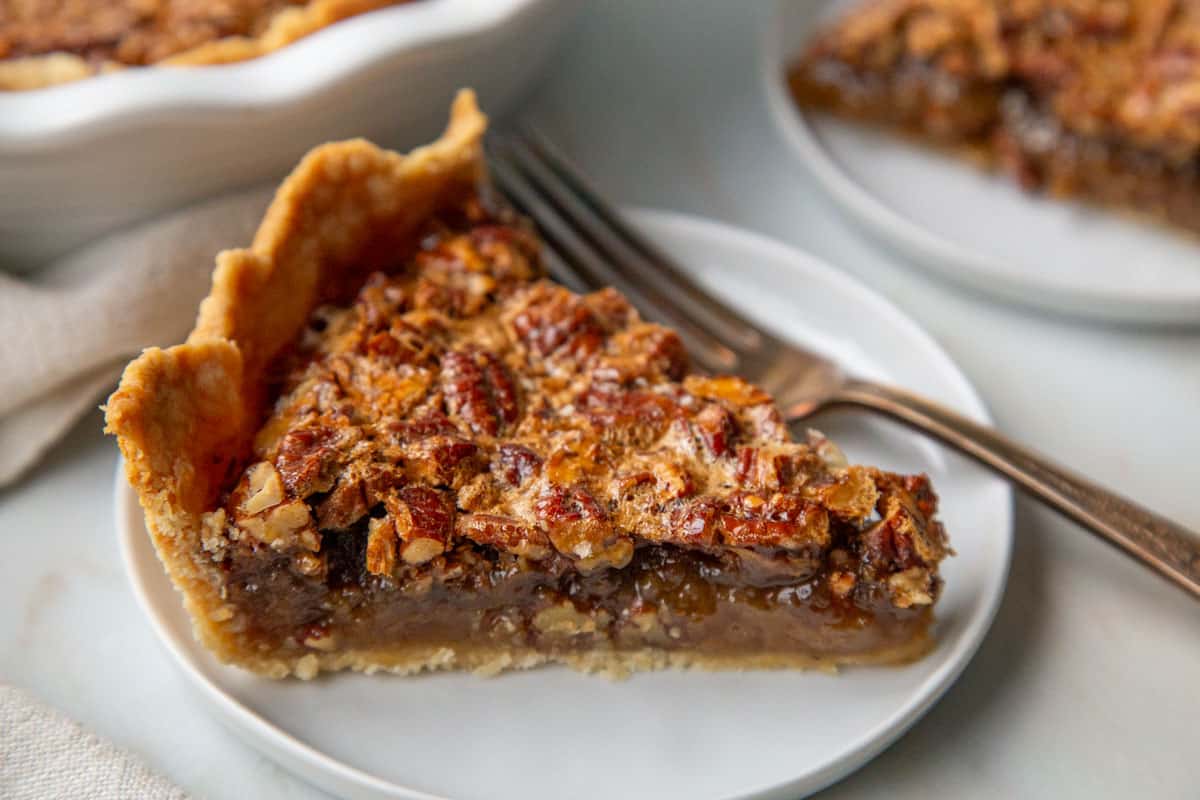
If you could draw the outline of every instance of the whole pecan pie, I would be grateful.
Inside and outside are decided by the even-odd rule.
[[[851,464],[819,433],[794,442],[769,396],[737,377],[694,375],[676,333],[642,320],[622,296],[611,289],[580,296],[542,277],[536,233],[490,198],[479,149],[486,121],[464,91],[443,139],[403,157],[359,140],[325,145],[312,151],[280,188],[250,249],[220,254],[212,290],[185,345],[149,350],[129,365],[106,410],[158,551],[185,600],[200,639],[222,659],[270,676],[314,676],[319,670],[465,668],[489,672],[553,661],[611,673],[673,665],[716,667],[799,667],[907,661],[926,652],[946,541],[928,480]]]
[[[39,88],[125,67],[156,64],[201,65],[239,61],[260,56],[345,18],[409,0],[0,0],[0,91]]]
[[[819,34],[791,68],[788,79],[799,104],[881,124],[957,150],[1010,175],[1024,187],[1116,207],[1200,233],[1200,4],[1189,0],[866,0]]]

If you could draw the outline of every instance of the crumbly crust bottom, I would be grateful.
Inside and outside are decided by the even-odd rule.
[[[708,671],[775,670],[812,670],[833,673],[843,666],[900,665],[916,661],[932,649],[934,639],[926,633],[897,646],[864,654],[833,656],[817,656],[793,653],[710,654],[692,651],[674,651],[651,648],[626,651],[598,650],[577,653],[545,652],[529,648],[499,647],[456,642],[446,644],[344,651],[335,653],[310,653],[292,660],[262,659],[249,666],[261,674],[275,678],[294,676],[305,680],[314,678],[322,672],[349,670],[371,674],[379,672],[407,675],[444,670],[468,671],[483,676],[494,676],[506,671],[528,669],[550,664],[560,664],[585,674],[594,674],[617,680],[629,677],[632,673],[670,669],[692,669]]]

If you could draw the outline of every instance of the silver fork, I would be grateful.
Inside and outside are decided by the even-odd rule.
[[[513,205],[533,219],[549,246],[549,267],[554,278],[580,292],[614,285],[647,317],[670,325],[678,331],[694,361],[706,372],[738,374],[774,394],[787,421],[796,422],[831,406],[850,406],[875,411],[938,439],[1006,477],[1023,490],[1140,561],[1200,599],[1200,538],[1181,526],[1058,465],[1034,451],[947,408],[905,390],[848,376],[832,361],[773,336],[701,289],[680,267],[627,224],[553,145],[526,126],[488,144],[488,159],[496,185]]]

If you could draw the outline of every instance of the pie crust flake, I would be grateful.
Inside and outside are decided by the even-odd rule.
[[[341,20],[384,7],[413,0],[221,0],[159,0],[147,3],[142,0],[0,0],[0,91],[30,90],[72,81],[128,67],[153,65],[194,66],[228,63],[260,57]]]
[[[814,431],[794,442],[769,396],[737,377],[696,375],[675,332],[647,322],[613,289],[580,296],[543,278],[536,233],[493,201],[479,149],[486,125],[470,92],[462,92],[442,139],[402,157],[358,139],[312,150],[280,188],[250,248],[222,253],[194,330],[182,346],[148,349],[128,366],[106,409],[108,430],[116,434],[157,551],[184,600],[199,639],[223,660],[275,678],[348,668],[400,672],[453,668],[489,673],[551,661],[614,675],[658,667],[815,667],[908,661],[926,652],[946,541],[928,479],[848,464],[835,446]]]
[[[801,106],[825,110],[851,119],[871,122],[953,151],[1008,175],[1025,188],[1108,206],[1200,233],[1200,5],[1186,0],[864,0],[817,35],[788,71],[792,94]]]

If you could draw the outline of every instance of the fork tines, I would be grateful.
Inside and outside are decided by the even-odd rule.
[[[757,348],[763,339],[753,325],[699,288],[683,270],[631,226],[591,188],[588,181],[544,138],[526,126],[490,141],[486,150],[494,181],[514,206],[534,220],[553,255],[548,264],[554,277],[575,290],[595,290],[609,285],[618,289],[647,317],[675,327],[695,361],[711,372],[734,372],[739,362],[738,351]]]

